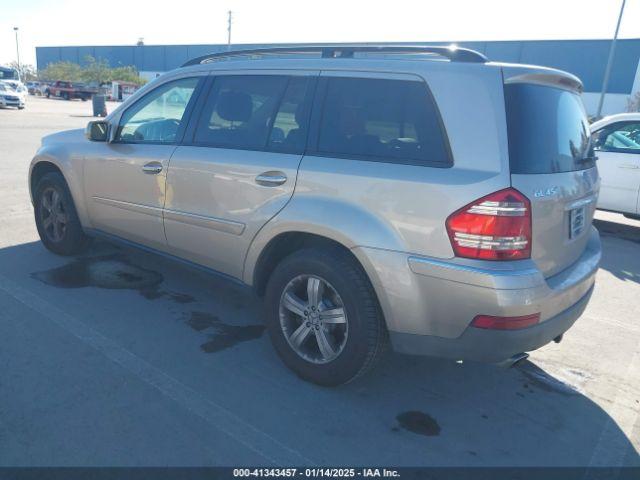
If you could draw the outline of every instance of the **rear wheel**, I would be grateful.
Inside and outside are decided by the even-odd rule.
[[[268,283],[265,300],[268,311],[268,328],[271,339],[277,352],[286,365],[304,379],[324,386],[334,386],[349,382],[367,372],[381,356],[386,342],[386,331],[375,293],[366,275],[357,262],[347,253],[339,249],[322,250],[309,248],[301,250],[289,256],[277,266]]]
[[[38,232],[41,239],[46,248],[57,254],[64,255],[71,255],[82,252],[90,242],[90,238],[85,234],[79,221],[73,200],[63,176],[59,173],[53,172],[45,174],[38,182],[35,191],[35,219]]]

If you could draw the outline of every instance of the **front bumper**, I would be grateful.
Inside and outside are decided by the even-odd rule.
[[[4,106],[23,107],[25,104],[25,102],[19,99],[8,99],[0,97],[0,106]]]
[[[509,262],[481,262],[462,259],[441,260],[361,247],[356,254],[369,274],[383,310],[394,349],[399,352],[467,360],[499,362],[519,353],[539,348],[570,328],[584,310],[592,292],[601,255],[601,247],[598,232],[593,228],[589,241],[582,255],[574,264],[550,278],[545,278],[532,260]],[[540,313],[540,323],[526,329],[506,331],[478,329],[469,325],[477,314],[508,317]]]

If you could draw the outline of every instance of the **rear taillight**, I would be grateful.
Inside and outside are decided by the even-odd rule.
[[[456,256],[468,258],[490,260],[516,260],[530,258],[531,248],[531,208],[529,200],[518,191],[512,188],[507,188],[484,197],[466,206],[450,215],[445,223]]]

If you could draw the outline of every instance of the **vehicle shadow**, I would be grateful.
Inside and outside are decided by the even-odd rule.
[[[580,379],[584,372],[571,373],[577,382],[558,379],[533,360],[510,369],[468,362],[463,363],[387,353],[376,370],[350,384],[332,389],[322,388],[299,380],[280,363],[263,332],[261,302],[241,287],[144,252],[97,242],[87,254],[67,259],[49,254],[38,241],[0,249],[0,276],[39,296],[161,370],[251,424],[320,465],[465,466],[640,466],[640,455],[612,417],[584,392]],[[125,449],[129,440],[123,436],[120,448]],[[38,421],[27,417],[22,422]]]
[[[631,281],[640,283],[640,255],[636,254],[640,251],[640,226],[635,226],[624,223],[619,223],[598,219],[594,219],[593,223],[600,233],[601,238],[603,245],[603,255],[600,268],[609,271],[618,278],[624,281]]]

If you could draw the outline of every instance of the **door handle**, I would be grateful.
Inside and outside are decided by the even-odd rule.
[[[287,180],[287,176],[283,172],[275,171],[268,171],[256,176],[255,180],[257,184],[264,186],[278,186],[284,184]]]
[[[160,163],[156,162],[151,162],[146,164],[142,167],[142,171],[146,174],[158,174],[163,170],[163,166]]]
[[[630,169],[640,169],[640,166],[635,164],[618,164],[619,168]]]

